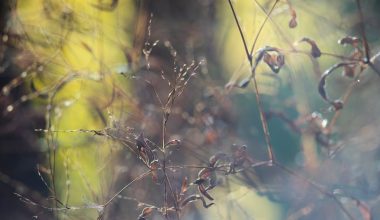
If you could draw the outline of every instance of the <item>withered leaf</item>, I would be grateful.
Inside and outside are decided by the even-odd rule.
[[[278,73],[285,62],[285,58],[278,48],[267,46],[266,46],[256,51],[257,56],[254,63],[253,62],[251,73],[253,78],[255,75],[256,69],[258,65],[263,59],[264,57],[264,62],[266,62],[273,72]]]
[[[208,199],[210,200],[214,200],[213,198],[207,191],[203,184],[199,184],[198,187],[199,192]]]
[[[351,45],[356,48],[360,45],[358,44],[362,41],[357,37],[351,36],[347,36],[345,37],[344,37],[339,40],[338,41],[339,44],[343,45],[347,45],[347,44]]]
[[[278,73],[281,68],[284,64],[284,56],[281,54],[273,54],[265,53],[263,59],[265,63],[269,66],[274,73]]]
[[[307,42],[311,47],[311,55],[315,58],[317,58],[321,56],[321,52],[315,41],[310,39],[310,38],[305,37],[301,39],[300,42]]]
[[[215,204],[213,203],[207,204],[205,200],[202,196],[198,195],[194,194],[196,195],[191,195],[182,201],[180,205],[182,207],[186,206],[188,204],[197,200],[201,200],[203,205],[205,208],[209,208],[211,206]]]
[[[167,146],[179,145],[181,142],[182,141],[178,139],[174,139],[172,140],[171,140],[165,144],[165,148]]]
[[[138,218],[138,220],[145,220],[147,216],[151,215],[151,213],[152,213],[154,209],[157,209],[154,207],[145,207],[142,211]]]
[[[335,109],[336,110],[343,108],[343,102],[340,100],[334,100],[330,99],[326,91],[326,80],[329,75],[335,70],[341,67],[349,65],[354,64],[353,62],[342,62],[334,65],[325,71],[322,75],[319,82],[318,87],[318,91],[321,96],[324,100],[332,105]]]

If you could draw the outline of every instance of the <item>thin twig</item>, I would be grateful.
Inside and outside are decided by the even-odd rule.
[[[361,5],[360,0],[356,0],[356,2],[360,19],[360,29],[363,40],[363,45],[365,50],[366,60],[363,62],[367,63],[370,62],[370,50],[367,39],[365,29],[364,16]]]
[[[273,162],[275,159],[274,153],[273,152],[273,148],[270,139],[269,131],[268,126],[263,110],[260,96],[255,75],[254,76],[254,73],[252,78],[254,82],[255,96],[258,107],[258,108],[260,115],[261,122],[263,129],[264,134],[266,143],[268,150],[269,160]],[[239,30],[242,41],[247,54],[247,58],[250,64],[251,68],[253,67],[252,58],[252,57],[248,51],[247,46],[247,42],[246,44],[245,38],[241,30],[241,26],[237,18],[237,16],[233,6],[231,2],[231,0],[228,0],[237,26]],[[277,3],[278,0],[276,0]]]
[[[266,17],[262,24],[261,25],[257,34],[255,37],[254,41],[251,48],[250,52],[249,54],[251,58],[253,53],[253,52],[257,43],[259,37],[268,19],[270,19],[270,16],[279,1],[280,0],[276,0],[275,2],[268,13],[266,13]]]
[[[238,18],[232,3],[231,0],[228,0],[230,7],[234,17],[236,23],[242,40],[243,41],[243,45],[248,59],[252,66],[252,58],[251,54],[248,49],[247,43],[244,36],[242,29],[238,20]]]

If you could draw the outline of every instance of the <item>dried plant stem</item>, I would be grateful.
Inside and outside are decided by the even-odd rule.
[[[261,100],[258,87],[257,85],[257,81],[255,75],[253,75],[252,77],[253,83],[254,81],[255,96],[258,107],[259,112],[262,126],[268,151],[268,155],[270,162],[274,162],[275,161],[275,157],[273,152],[273,148],[270,140],[270,136],[267,122],[265,117],[263,111]],[[237,15],[234,8],[232,3],[231,0],[228,0],[232,13],[233,11],[233,16],[237,26],[246,52],[247,58],[250,64],[251,68],[253,67],[252,58],[251,54],[249,53],[246,40],[242,31],[241,26],[238,20]],[[253,44],[252,49],[253,50],[254,49],[254,45]],[[266,23],[267,19],[263,22]],[[278,0],[276,0],[277,4]],[[259,31],[258,36],[260,33]]]
[[[149,170],[148,170],[137,177],[123,187],[116,193],[106,202],[103,205],[104,209],[106,207],[116,198],[127,188],[135,182],[142,179],[148,175],[153,171]]]
[[[370,50],[367,39],[365,29],[364,17],[363,12],[361,6],[360,0],[356,0],[356,2],[358,10],[360,21],[360,29],[363,40],[363,44],[365,51],[366,58],[365,59],[365,63],[371,62],[370,61]]]
[[[344,94],[342,100],[343,103],[346,104],[354,89],[358,84],[361,81],[359,80],[361,75],[364,71],[363,70],[358,73],[354,80],[347,89]],[[333,115],[329,124],[328,125],[327,129],[326,129],[329,134],[331,133],[338,119],[342,112],[342,109],[335,111],[334,115]]]
[[[249,54],[250,56],[250,58],[253,54],[253,52],[257,43],[259,37],[268,19],[270,19],[270,16],[279,1],[280,0],[276,0],[272,6],[269,12],[270,13],[264,13],[266,14],[266,18],[265,19],[261,25],[257,34],[256,35],[253,43]]]
[[[230,7],[234,17],[236,23],[242,40],[243,41],[243,45],[248,59],[252,66],[252,58],[251,54],[248,49],[247,43],[244,36],[241,26],[238,20],[238,18],[232,3],[231,0],[228,0]]]
[[[333,199],[337,204],[340,208],[350,220],[354,220],[355,219],[341,203],[336,196],[332,193],[326,190],[325,188],[311,180],[302,176],[295,172],[287,168],[279,163],[275,160],[270,140],[270,136],[267,123],[262,109],[262,105],[257,85],[257,81],[254,74],[252,77],[254,83],[255,95],[258,106],[258,108],[260,115],[262,125],[265,136],[265,140],[267,145],[269,157],[269,165],[273,165],[279,168],[285,172],[291,175],[300,179],[321,193]],[[243,42],[244,47],[247,54],[247,58],[250,64],[252,68],[252,57],[250,53],[248,53],[246,40],[241,30],[241,26],[237,18],[237,16],[233,6],[231,0],[228,0],[230,6],[237,26],[239,30],[240,35]],[[251,50],[254,50],[254,44]],[[278,0],[276,0],[275,6]],[[273,7],[271,11],[275,8]],[[270,16],[268,14],[267,18]],[[268,21],[266,19],[264,22]]]
[[[268,151],[268,155],[270,162],[274,162],[275,161],[275,157],[273,152],[273,148],[271,143],[268,125],[266,118],[263,111],[261,100],[258,88],[256,77],[254,75],[253,79],[255,92],[255,96],[258,107],[259,112],[262,125],[265,139],[267,146]]]
[[[289,45],[290,49],[287,50],[283,49],[279,49],[285,53],[289,53],[304,54],[309,56],[313,64],[313,65],[317,65],[314,70],[317,75],[321,75],[319,66],[317,61],[311,56],[309,51],[298,50],[287,36],[283,32],[276,22],[274,22],[270,15],[277,3],[276,1],[273,6],[269,12],[266,12],[263,6],[256,0],[254,0],[255,3],[275,27],[279,34],[285,41]],[[303,151],[307,162],[307,166],[312,172],[316,168],[318,164],[318,160],[316,150],[316,144],[313,137],[307,134],[301,136],[302,145],[304,150]],[[302,98],[303,102],[306,102],[303,105],[297,104],[297,110],[302,113],[306,114],[310,111],[304,106],[307,106],[307,99]],[[342,59],[343,56],[329,53],[324,53],[322,54]],[[303,94],[302,92],[296,94]]]

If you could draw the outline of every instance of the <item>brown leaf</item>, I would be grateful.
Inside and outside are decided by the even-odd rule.
[[[202,196],[198,195],[194,194],[196,195],[192,195],[183,200],[180,205],[182,207],[186,206],[188,204],[197,200],[201,200],[203,204],[204,207],[207,208],[208,208],[214,204],[214,203],[207,204],[205,200]]]
[[[203,184],[199,184],[198,187],[199,192],[208,199],[210,200],[214,200],[213,198],[207,191]]]
[[[138,220],[145,220],[145,216],[146,217],[152,214],[153,210],[158,208],[154,207],[145,207],[142,211],[138,218]]]
[[[178,139],[174,139],[172,140],[171,140],[165,144],[165,148],[167,146],[179,145],[181,142],[182,141]]]
[[[335,109],[336,110],[343,108],[343,102],[340,100],[334,100],[330,99],[326,91],[326,80],[328,76],[330,76],[333,71],[341,67],[349,65],[356,64],[352,62],[342,62],[334,65],[325,71],[322,75],[319,82],[318,87],[318,91],[321,96],[324,100],[332,105]]]
[[[359,47],[358,46],[361,41],[362,40],[356,37],[351,36],[347,36],[345,37],[344,37],[339,40],[338,41],[339,44],[343,45],[347,45],[347,44],[351,45],[355,48]]]
[[[310,38],[305,37],[301,39],[300,42],[307,42],[311,47],[311,55],[315,58],[317,58],[321,56],[321,52],[317,45],[315,41],[310,39]]]
[[[257,56],[252,66],[251,72],[252,76],[250,77],[254,77],[255,75],[256,69],[258,65],[263,59],[266,56],[273,54],[278,55],[274,57],[273,56],[273,61],[269,62],[266,62],[272,70],[273,71],[276,73],[278,73],[282,66],[284,65],[285,61],[284,56],[280,51],[280,50],[274,47],[266,46],[256,51]]]

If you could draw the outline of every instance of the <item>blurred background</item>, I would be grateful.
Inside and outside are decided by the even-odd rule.
[[[0,219],[138,219],[147,207],[158,207],[147,214],[146,219],[281,219],[380,219],[380,140],[378,135],[380,106],[379,70],[380,2],[375,0],[314,1],[310,0],[241,0],[227,1],[195,0],[191,1],[161,0],[40,0],[31,1],[2,0],[1,5],[0,32]],[[208,166],[210,157],[222,152],[234,159],[244,144],[247,148],[243,155],[246,160],[238,173],[216,172],[214,188],[208,191],[213,197],[212,206],[204,208],[201,199],[187,204],[178,213],[165,215],[165,208],[177,205],[169,186],[179,195],[185,178],[189,184],[184,196],[199,194],[195,181],[202,166]],[[158,160],[167,165],[166,178],[159,175],[159,181],[153,181],[150,175],[139,178],[149,169],[136,154],[136,141],[141,133],[152,148],[158,149],[170,140],[180,139],[180,144],[168,148],[163,157],[159,152]],[[254,62],[258,60],[260,49],[266,46],[277,48],[275,52],[267,53],[257,66],[256,76],[261,106],[257,103],[255,87],[252,82],[243,87],[242,82],[252,74],[241,37],[242,32],[250,52],[252,46]],[[318,87],[325,71],[341,62],[351,62],[327,76],[325,90],[332,100],[340,99],[344,103],[342,109],[335,109],[322,96]],[[274,166],[249,167],[251,162],[268,162],[268,152],[259,107],[266,119],[276,161]],[[163,126],[165,102],[170,108],[167,124]],[[172,102],[170,96],[173,86],[179,84],[174,93],[182,93]],[[270,69],[271,62],[279,66],[278,74]],[[240,34],[231,6],[242,29]],[[368,52],[369,65],[363,62]],[[279,58],[284,57],[284,64],[279,64]]]

